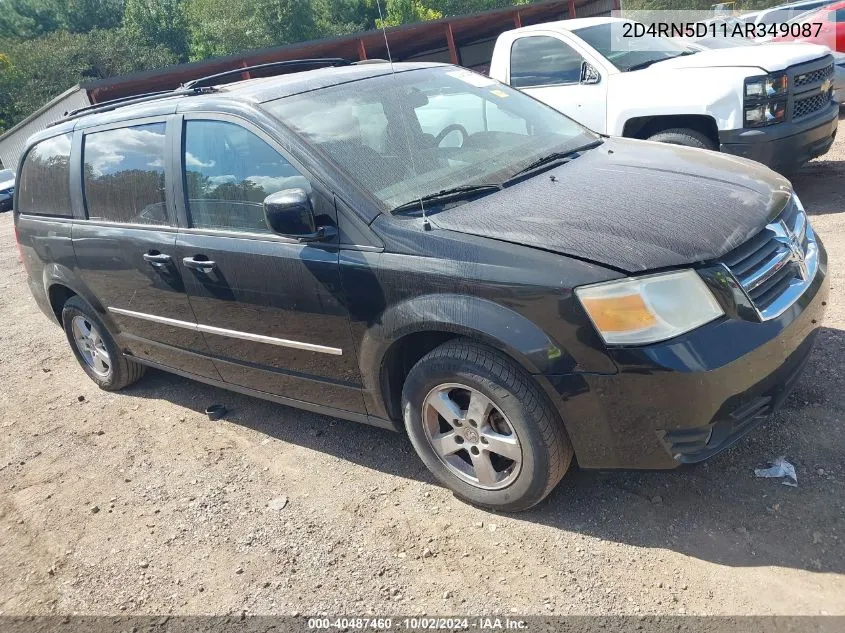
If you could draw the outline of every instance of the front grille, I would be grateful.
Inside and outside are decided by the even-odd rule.
[[[775,318],[788,309],[810,284],[815,276],[818,266],[818,246],[812,228],[800,203],[794,196],[778,218],[757,235],[725,257],[722,262],[727,266],[755,307],[762,321]]]
[[[800,99],[796,99],[793,110],[793,121],[809,115],[822,109],[829,103],[831,97],[829,92],[818,93],[812,96]]]
[[[824,81],[826,79],[834,75],[834,67],[832,63],[831,64],[823,68],[801,74],[795,75],[794,84],[796,88]]]
[[[789,92],[787,110],[787,120],[799,121],[822,111],[828,107],[833,97],[832,79],[834,75],[834,65],[832,55],[827,55],[813,61],[795,65],[788,68],[787,73],[789,80]]]

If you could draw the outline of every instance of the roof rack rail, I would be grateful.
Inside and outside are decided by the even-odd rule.
[[[66,112],[63,118],[51,124],[54,125],[86,115],[112,111],[123,106],[152,101],[167,98],[174,96],[199,94],[199,90],[187,90],[180,88],[175,90],[168,90],[129,96],[94,104]]]
[[[129,96],[94,104],[66,112],[63,118],[51,124],[51,126],[86,115],[112,111],[121,107],[141,103],[178,96],[191,96],[213,91],[212,86],[217,83],[225,83],[218,80],[246,72],[280,68],[290,69],[305,66],[345,66],[354,63],[344,58],[317,58],[315,59],[300,59],[269,63],[238,68],[189,81],[177,89],[161,91]]]
[[[290,69],[302,66],[312,66],[316,67],[325,66],[344,66],[353,64],[350,60],[343,58],[314,58],[312,59],[298,59],[275,62],[236,68],[231,70],[207,76],[190,81],[181,86],[185,89],[193,89],[212,86],[219,83],[228,83],[220,80],[228,77],[241,75],[245,73],[270,69]]]

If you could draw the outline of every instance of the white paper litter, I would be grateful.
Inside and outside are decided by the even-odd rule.
[[[764,468],[756,468],[754,472],[758,478],[783,478],[782,484],[793,487],[798,487],[797,476],[793,465],[787,461],[785,457],[779,457],[778,459],[768,463],[768,467]]]

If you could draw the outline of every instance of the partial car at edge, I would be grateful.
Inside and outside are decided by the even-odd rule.
[[[0,169],[0,212],[11,210],[13,206],[14,193],[15,189],[15,172],[8,169]]]

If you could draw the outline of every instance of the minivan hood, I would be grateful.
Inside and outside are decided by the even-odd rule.
[[[649,71],[677,69],[721,67],[755,67],[770,72],[784,70],[789,66],[818,59],[830,53],[827,47],[814,44],[793,42],[788,45],[780,43],[766,43],[755,46],[744,46],[729,48],[705,50],[692,55],[678,57],[654,64],[645,70]]]
[[[633,139],[612,138],[567,163],[488,196],[450,208],[429,217],[432,223],[439,228],[530,246],[610,266],[628,273],[696,263],[721,257],[753,236],[784,207],[791,194],[790,182],[764,166],[748,160],[719,153]]]

